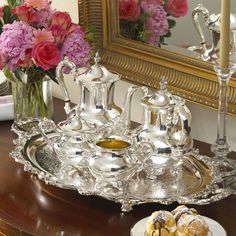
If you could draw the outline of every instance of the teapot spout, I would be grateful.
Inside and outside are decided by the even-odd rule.
[[[143,91],[144,96],[146,96],[148,93],[148,88],[144,86],[141,87],[136,85],[131,85],[133,86],[130,86],[127,92],[125,101],[120,118],[120,122],[123,126],[125,129],[129,129],[131,124],[131,105],[132,97],[134,93],[135,92],[140,89]]]

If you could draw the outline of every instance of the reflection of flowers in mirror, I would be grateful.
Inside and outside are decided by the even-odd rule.
[[[145,42],[155,46],[159,46],[164,43],[164,37],[170,37],[171,35],[170,29],[174,27],[176,23],[175,18],[181,17],[186,15],[188,10],[188,4],[187,0],[119,0],[119,9],[120,31],[121,36],[135,40]]]

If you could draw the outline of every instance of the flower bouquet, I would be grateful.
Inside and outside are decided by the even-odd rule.
[[[66,56],[71,60],[79,67],[88,65],[90,61],[90,55],[91,49],[90,45],[91,33],[85,32],[81,26],[72,22],[70,15],[66,12],[57,11],[51,7],[51,1],[47,0],[27,0],[23,1],[15,0],[7,0],[8,4],[0,8],[0,69],[4,71],[5,76],[12,82],[13,94],[15,113],[19,118],[28,117],[48,117],[52,116],[47,106],[49,89],[45,94],[47,87],[43,82],[52,80],[57,82],[55,69],[58,63]],[[14,100],[15,91],[17,94]]]
[[[144,42],[155,46],[159,46],[164,43],[165,37],[170,37],[171,33],[170,31],[176,24],[175,18],[187,15],[188,7],[187,0],[119,0],[119,10],[120,28],[120,32],[121,36],[135,40]]]

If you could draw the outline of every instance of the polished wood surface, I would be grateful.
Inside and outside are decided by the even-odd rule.
[[[62,189],[47,185],[36,177],[27,172],[25,172],[22,165],[15,162],[9,155],[13,147],[13,139],[16,137],[14,133],[10,131],[12,121],[2,121],[0,124],[0,221],[0,235],[5,235],[12,236],[19,235],[62,236],[66,235],[79,236],[128,236],[130,229],[136,222],[144,217],[148,216],[155,210],[164,209],[171,210],[175,208],[177,204],[168,205],[152,204],[146,204],[135,206],[133,211],[125,214],[121,213],[119,204],[94,196],[81,196],[75,191]],[[236,236],[236,195],[232,195],[227,198],[208,205],[200,206],[192,205],[198,210],[200,214],[207,216],[219,222],[226,230],[229,236]],[[63,110],[63,103],[57,99],[55,102],[55,121],[59,121],[65,118]],[[210,146],[204,143],[195,141],[195,146],[200,148],[202,154],[210,154]]]

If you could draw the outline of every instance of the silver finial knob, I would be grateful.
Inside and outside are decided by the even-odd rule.
[[[164,76],[163,78],[162,76],[162,78],[159,83],[160,87],[160,90],[166,90],[167,86],[167,81]]]
[[[98,67],[101,60],[101,57],[100,57],[98,52],[97,51],[94,58],[95,66]]]

